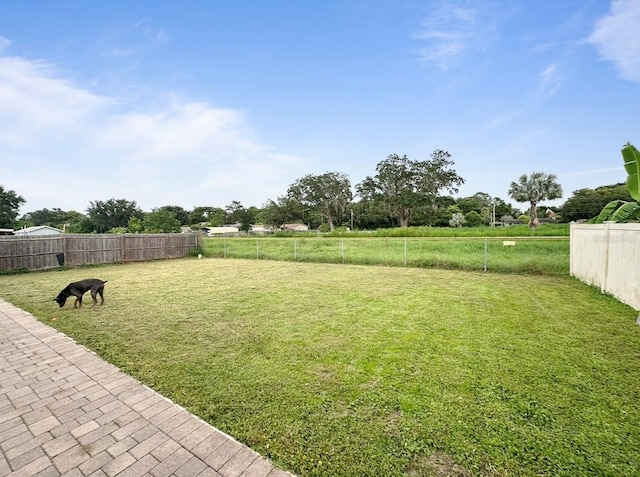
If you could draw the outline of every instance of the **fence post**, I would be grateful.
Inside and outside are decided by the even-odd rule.
[[[404,241],[404,265],[406,268],[407,264],[407,239],[405,236]]]
[[[605,251],[604,272],[603,280],[601,290],[603,292],[608,292],[609,261],[610,253],[610,224],[616,222],[604,221],[604,247]]]
[[[67,243],[66,230],[63,234],[63,255],[65,262],[64,262],[66,265],[68,260],[67,255]]]
[[[488,252],[488,241],[487,237],[485,237],[484,250],[484,272],[488,271],[487,270]]]

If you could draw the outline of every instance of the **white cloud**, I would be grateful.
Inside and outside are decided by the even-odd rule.
[[[10,46],[11,42],[10,40],[0,35],[0,54]]]
[[[589,43],[593,44],[603,59],[613,62],[622,77],[628,80],[640,82],[640,35],[638,35],[638,27],[640,23],[640,0],[614,0],[611,5],[611,9],[609,14],[601,18],[596,22],[595,29],[588,39]]]
[[[603,173],[607,173],[624,171],[624,167],[622,166],[607,168],[592,169],[562,174],[561,177],[576,177],[590,175],[602,175]]]
[[[147,50],[160,47],[169,42],[169,36],[165,31],[152,25],[151,19],[147,18],[142,18],[127,28],[115,32],[103,39],[104,44],[102,55],[106,57],[121,58],[132,57],[140,54]]]
[[[413,36],[417,39],[424,40],[426,44],[420,51],[420,61],[432,64],[443,70],[447,70],[451,67],[465,54],[474,51],[482,51],[494,38],[494,27],[489,23],[481,19],[481,13],[479,9],[468,2],[453,2],[445,1],[434,9],[422,24],[423,30]]]
[[[57,207],[67,210],[85,210],[90,201],[123,198],[136,201],[144,210],[171,204],[190,208],[196,205],[225,206],[233,200],[242,200],[245,206],[259,206],[268,199],[283,194],[304,167],[304,159],[277,151],[261,142],[252,130],[245,113],[234,109],[215,108],[205,102],[193,102],[171,96],[154,104],[128,104],[125,99],[104,97],[82,88],[61,76],[49,63],[0,55],[0,175],[3,185],[23,196],[27,201],[23,211]]]
[[[104,53],[104,56],[109,56],[118,58],[123,57],[133,56],[136,52],[135,48],[130,47],[126,47],[128,48],[115,48]]]
[[[540,96],[550,97],[561,87],[561,81],[558,74],[558,67],[557,63],[552,63],[538,75],[538,92]]]
[[[36,140],[45,136],[49,137],[58,135],[70,128],[83,123],[94,111],[108,104],[110,100],[81,89],[64,79],[55,77],[55,73],[51,65],[40,61],[31,61],[16,57],[0,56],[0,126],[0,141],[6,144],[19,144]]]

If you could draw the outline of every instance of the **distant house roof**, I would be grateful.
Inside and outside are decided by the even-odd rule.
[[[13,235],[14,233],[14,229],[6,228],[0,228],[0,235]]]
[[[284,224],[282,228],[285,230],[300,231],[308,231],[309,227],[305,224],[301,224],[297,223],[298,224]]]
[[[273,229],[264,225],[261,224],[251,225],[251,232],[256,233],[269,233],[273,232]]]
[[[238,227],[230,226],[222,226],[220,227],[204,227],[204,228],[209,236],[216,235],[236,234],[240,231]]]
[[[34,226],[21,229],[14,231],[14,235],[23,236],[36,236],[53,235],[64,234],[63,230],[53,227],[44,225],[42,226]]]

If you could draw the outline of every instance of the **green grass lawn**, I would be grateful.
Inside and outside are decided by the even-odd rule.
[[[281,238],[269,237],[235,238],[204,238],[203,245],[205,255],[211,257],[257,259],[310,262],[397,266],[450,269],[473,271],[484,271],[504,273],[530,273],[563,276],[569,275],[569,237],[537,238],[526,237],[508,238],[467,238],[445,237],[430,238],[360,237],[345,238],[325,237],[295,237]],[[505,241],[516,244],[504,246]]]
[[[640,476],[640,327],[635,324],[637,312],[577,280],[564,277],[353,265],[189,258],[185,259],[0,277],[0,296],[37,316],[227,433],[300,476],[434,476],[449,475],[534,476]],[[103,308],[59,309],[52,299],[68,282],[91,276],[108,280]]]

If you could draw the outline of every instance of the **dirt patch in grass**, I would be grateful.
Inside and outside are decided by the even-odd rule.
[[[458,464],[448,455],[440,452],[437,452],[427,457],[423,455],[416,458],[410,465],[407,471],[407,476],[412,477],[472,477],[471,472]]]

